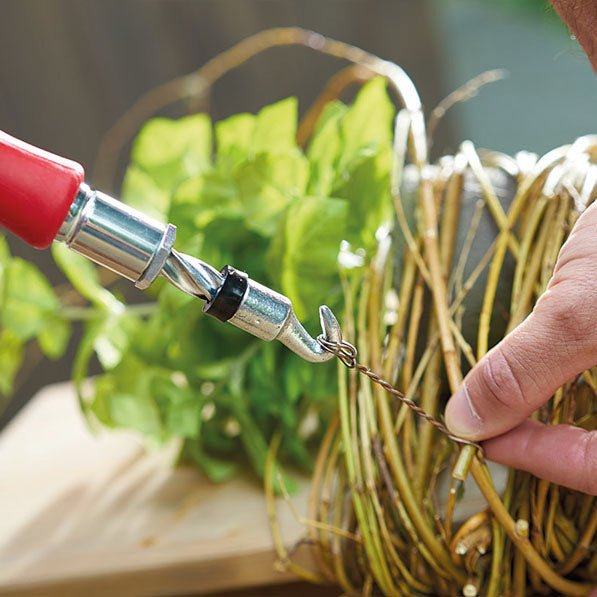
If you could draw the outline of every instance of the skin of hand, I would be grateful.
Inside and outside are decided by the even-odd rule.
[[[592,64],[594,70],[597,72],[597,3],[592,0],[551,0],[552,5],[561,18],[564,20],[583,48]]]
[[[597,495],[597,430],[588,431],[568,425],[546,425],[526,418],[550,399],[558,387],[597,364],[597,201],[580,216],[560,251],[553,274],[546,291],[538,300],[532,313],[516,328],[482,358],[466,377],[461,387],[448,402],[445,415],[448,428],[457,435],[477,441],[482,440],[486,456],[490,459],[580,491]]]

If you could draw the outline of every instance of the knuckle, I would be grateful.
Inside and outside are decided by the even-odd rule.
[[[525,404],[525,400],[521,382],[516,367],[514,367],[511,359],[501,345],[498,345],[484,361],[480,371],[482,384],[485,398],[491,408],[508,409],[520,408],[521,403]]]
[[[546,322],[550,329],[555,341],[565,341],[577,346],[597,348],[597,340],[595,312],[591,304],[593,292],[587,292],[585,283],[579,282],[574,289],[568,285],[560,287],[559,292],[546,293],[537,304],[537,312]]]

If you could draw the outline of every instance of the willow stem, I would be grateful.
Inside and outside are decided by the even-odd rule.
[[[537,572],[545,582],[558,592],[575,597],[580,597],[588,595],[591,589],[591,585],[569,581],[553,570],[549,563],[543,560],[533,547],[528,538],[517,533],[515,521],[511,517],[496,493],[492,483],[484,467],[478,459],[473,459],[471,471],[478,486],[491,508],[493,513],[511,540],[520,551],[527,561]]]

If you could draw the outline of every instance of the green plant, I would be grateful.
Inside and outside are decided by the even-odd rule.
[[[351,107],[335,100],[321,114],[306,152],[297,145],[297,101],[292,97],[263,108],[257,115],[239,114],[213,125],[205,113],[174,120],[157,117],[147,122],[136,138],[123,187],[123,200],[147,213],[178,226],[177,247],[219,267],[229,263],[287,295],[307,327],[316,330],[318,306],[325,303],[337,310],[342,308],[340,270],[350,279],[359,279],[375,245],[375,230],[392,215],[389,191],[393,108],[380,77],[365,85]],[[90,304],[86,307],[64,307],[44,277],[29,263],[5,256],[6,299],[3,308],[2,357],[11,363],[2,369],[1,388],[6,393],[20,361],[23,343],[35,338],[47,357],[60,357],[69,339],[70,319],[85,319],[85,330],[72,371],[86,416],[106,426],[136,429],[155,445],[181,437],[183,459],[192,461],[213,480],[224,480],[236,472],[240,450],[257,473],[262,476],[268,444],[274,432],[281,431],[283,459],[308,470],[311,464],[310,440],[320,437],[335,407],[336,375],[334,366],[307,364],[277,343],[264,343],[236,329],[210,319],[202,313],[202,303],[159,281],[150,289],[151,303],[131,304],[101,285],[94,265],[56,243],[52,253],[74,289]],[[94,354],[104,371],[85,392],[82,383]]]
[[[0,396],[5,398],[12,392],[16,374],[23,363],[26,343],[35,339],[44,355],[51,359],[59,358],[64,353],[71,334],[71,327],[68,316],[63,310],[61,302],[49,282],[34,265],[20,258],[12,257],[5,239],[0,236]]]

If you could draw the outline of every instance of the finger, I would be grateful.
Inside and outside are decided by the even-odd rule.
[[[597,495],[597,431],[587,431],[581,428],[565,425],[545,425],[532,420],[526,420],[516,428],[504,434],[482,442],[486,458],[511,467],[529,472],[540,478],[593,495]]]
[[[446,422],[452,432],[466,438],[478,440],[501,434],[517,425],[552,396],[556,389],[582,371],[597,364],[597,204],[587,209],[578,222],[560,253],[553,278],[528,318],[482,358],[467,376],[460,389],[447,404]]]
[[[448,403],[445,421],[452,432],[466,438],[478,440],[501,434],[522,422],[526,417],[549,399],[558,387],[582,371],[597,364],[597,201],[581,215],[560,252],[554,273],[547,290],[540,298],[528,318],[482,358],[467,376],[461,388]]]
[[[517,425],[548,400],[558,388],[579,373],[595,364],[596,357],[588,340],[584,342],[583,332],[576,328],[574,335],[562,325],[533,313],[528,319],[488,353],[468,374],[459,390],[449,401],[446,410],[446,422],[452,432],[470,439],[482,439],[498,435]]]

